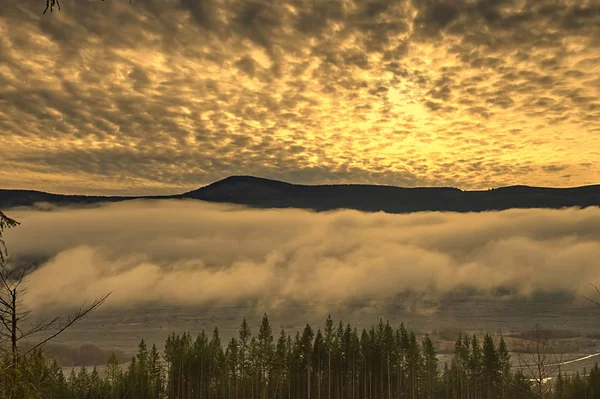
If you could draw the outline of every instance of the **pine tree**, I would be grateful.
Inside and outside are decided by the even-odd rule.
[[[213,331],[212,337],[209,345],[209,349],[211,362],[210,361],[211,378],[209,381],[211,387],[214,387],[214,392],[216,397],[219,397],[219,395],[223,389],[221,384],[222,380],[222,376],[225,364],[225,358],[218,328],[216,326]]]
[[[244,318],[241,325],[239,333],[239,341],[240,345],[239,352],[241,377],[242,393],[242,399],[245,399],[246,397],[247,382],[246,382],[249,366],[248,360],[249,350],[249,341],[252,334],[249,326],[245,318]]]
[[[202,330],[198,335],[192,349],[195,368],[194,372],[195,376],[195,390],[202,396],[208,396],[210,393],[210,367],[211,357],[209,341],[206,333]]]
[[[274,396],[279,393],[278,397],[282,399],[282,394],[283,388],[285,381],[289,379],[287,371],[287,365],[286,360],[288,355],[287,352],[287,336],[283,328],[279,336],[276,346],[275,355],[275,362],[274,362],[276,369],[276,380],[274,392]]]
[[[103,389],[103,385],[96,367],[94,366],[90,375],[88,383],[89,386],[88,391],[89,396],[93,398],[99,398],[102,393]]]
[[[361,353],[360,350],[361,349],[359,336],[358,331],[355,326],[352,332],[351,343],[351,351],[352,373],[352,397],[353,399],[359,396],[359,392],[357,391],[360,380],[359,376],[360,360]]]
[[[554,392],[554,399],[565,399],[564,395],[565,391],[564,380],[561,372],[559,370],[559,373],[556,380]]]
[[[396,333],[396,339],[395,339],[397,350],[398,373],[397,378],[398,392],[403,398],[408,396],[408,390],[409,386],[408,381],[408,365],[407,365],[409,345],[409,335],[403,323],[400,326]]]
[[[469,389],[469,378],[468,373],[471,355],[470,354],[470,342],[467,336],[463,337],[460,333],[455,343],[455,350],[453,362],[454,368],[457,374],[455,381],[456,385],[455,390],[457,393],[459,399],[467,398]]]
[[[233,385],[234,396],[233,397],[237,399],[238,397],[238,379],[239,357],[239,349],[237,340],[233,337],[229,342],[226,352],[227,366],[229,375],[228,382]],[[231,393],[231,386],[229,390]]]
[[[135,355],[131,360],[128,368],[124,375],[124,384],[127,388],[126,391],[126,395],[133,399],[139,398],[140,397],[139,393],[137,389],[138,388],[137,377],[138,372],[137,371],[138,367]]]
[[[498,359],[500,372],[501,386],[501,395],[502,399],[506,399],[506,392],[507,382],[510,378],[511,364],[511,357],[507,348],[505,341],[503,337],[501,337],[500,342],[498,346]]]
[[[469,361],[469,372],[471,383],[473,396],[472,397],[473,399],[477,399],[481,398],[482,374],[482,351],[477,338],[476,335],[473,335],[471,341],[471,353]]]
[[[148,395],[148,386],[150,382],[148,368],[148,359],[149,355],[148,351],[147,346],[144,340],[142,339],[138,346],[138,351],[136,355],[138,368],[137,369],[137,374],[135,375],[136,381],[137,386],[135,390],[139,398],[146,398]]]
[[[106,367],[105,375],[105,379],[106,383],[110,386],[110,394],[112,399],[117,399],[120,395],[120,388],[122,376],[122,371],[118,360],[115,354],[113,352],[108,360]]]
[[[422,342],[426,378],[426,382],[425,389],[427,399],[433,399],[436,391],[436,380],[438,364],[437,354],[434,346],[428,334],[423,338],[423,344]]]
[[[314,334],[312,329],[309,324],[306,324],[301,336],[300,340],[301,350],[301,362],[303,371],[306,378],[306,395],[307,399],[311,399],[311,382],[312,366],[311,362],[312,358],[313,342]]]
[[[264,314],[258,334],[260,358],[259,361],[260,375],[259,384],[261,384],[261,390],[260,397],[264,399],[269,395],[268,389],[270,382],[271,365],[273,354],[273,335],[271,326],[267,314]]]
[[[451,397],[451,395],[452,391],[454,374],[451,369],[451,368],[448,367],[448,363],[444,361],[444,368],[443,366],[442,376],[444,388],[444,394],[443,398],[448,399],[452,398]],[[453,395],[452,397],[456,397],[456,395]]]
[[[344,331],[344,323],[340,320],[334,334],[333,346],[333,350],[335,362],[335,367],[338,371],[334,373],[334,378],[337,395],[338,399],[339,398],[345,397],[343,382],[343,374],[344,356],[342,347],[343,343]]]
[[[325,343],[323,335],[319,328],[315,336],[313,349],[311,363],[312,361],[312,367],[316,380],[316,385],[317,399],[321,399],[322,385],[321,386],[324,366],[323,368],[324,353]]]
[[[249,368],[250,386],[251,398],[255,398],[258,392],[259,386],[259,376],[260,372],[259,365],[259,357],[260,349],[258,341],[256,337],[252,336],[249,346]]]
[[[366,329],[363,329],[362,331],[360,343],[361,347],[361,352],[363,361],[362,368],[362,378],[363,388],[362,397],[366,399],[371,398],[370,391],[368,388],[368,381],[370,381],[371,362],[371,342],[370,337]]]
[[[331,366],[331,358],[333,347],[333,322],[329,314],[325,324],[324,332],[325,344],[327,352],[328,358],[327,378],[328,382],[328,394],[327,398],[331,399],[331,383],[332,379]]]
[[[588,378],[588,385],[590,393],[589,398],[596,398],[600,397],[600,368],[596,362],[590,371]]]
[[[485,393],[485,398],[489,399],[497,397],[496,392],[497,392],[501,382],[500,360],[492,337],[488,334],[485,334],[483,342],[483,346],[482,373],[483,393]]]
[[[70,394],[69,393],[67,382],[58,363],[56,359],[52,363],[49,371],[49,375],[52,383],[48,390],[48,397],[52,399],[65,398],[69,398]]]
[[[388,399],[391,399],[392,395],[392,359],[395,359],[394,352],[394,332],[388,321],[386,321],[383,331],[382,344],[383,342],[384,354],[383,359],[385,363],[385,382],[386,380],[385,390],[386,390]]]
[[[75,397],[79,393],[77,389],[77,376],[75,372],[74,368],[72,368],[67,381],[68,388],[70,392],[70,396]]]
[[[420,377],[421,373],[421,354],[420,349],[417,343],[416,336],[413,331],[409,334],[409,338],[410,336],[408,351],[408,367],[409,373],[410,395],[410,399],[416,399],[420,393],[421,383]]]
[[[352,329],[351,325],[348,323],[345,328],[343,334],[341,346],[342,369],[342,384],[346,393],[346,397],[350,397],[352,389],[351,362]]]
[[[89,383],[89,375],[85,366],[82,366],[77,374],[75,379],[74,390],[75,396],[79,398],[83,398],[87,397],[90,384]]]
[[[295,360],[295,348],[292,342],[292,338],[288,334],[286,342],[286,353],[287,355],[286,360],[288,372],[288,379],[287,383],[288,393],[288,399],[291,399],[292,387],[295,367],[293,366],[296,364]],[[296,341],[299,341],[298,332],[296,335]]]
[[[157,348],[155,344],[153,344],[149,355],[149,376],[150,382],[149,387],[150,392],[149,397],[152,399],[157,399],[162,398],[164,390],[163,371],[163,366],[160,359],[160,355]]]
[[[302,348],[302,343],[300,333],[296,332],[291,353],[292,355],[291,373],[293,377],[293,381],[292,382],[294,386],[293,389],[295,392],[294,396],[298,397],[302,396],[303,379],[302,370],[303,363]]]

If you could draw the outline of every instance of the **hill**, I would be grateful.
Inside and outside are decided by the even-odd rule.
[[[392,213],[403,213],[423,211],[442,211],[473,212],[519,208],[551,208],[600,206],[600,185],[595,185],[571,188],[552,188],[521,186],[512,186],[483,191],[465,191],[455,188],[420,187],[416,188],[407,188],[378,185],[301,185],[249,176],[232,176],[195,190],[177,195],[128,197],[120,196],[107,197],[101,196],[62,195],[30,190],[0,190],[0,209],[22,206],[28,206],[42,202],[58,205],[77,204],[89,204],[120,201],[132,199],[195,199],[210,202],[232,203],[261,208],[296,208],[323,211],[338,209],[352,209],[370,212],[381,211]]]

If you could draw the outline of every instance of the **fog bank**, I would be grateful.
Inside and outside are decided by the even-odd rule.
[[[7,245],[15,261],[41,260],[40,266],[28,275],[26,305],[34,308],[67,306],[91,300],[109,291],[114,292],[105,306],[141,305],[148,303],[171,305],[215,305],[252,304],[267,311],[293,304],[303,304],[322,310],[357,302],[386,301],[400,296],[426,299],[435,308],[436,301],[458,291],[472,290],[480,294],[503,298],[540,293],[592,294],[588,283],[600,283],[600,209],[524,210],[466,214],[442,213],[421,213],[404,215],[370,214],[353,211],[318,213],[301,210],[256,210],[237,206],[209,204],[197,201],[128,201],[94,208],[20,209],[7,210],[7,214],[23,224],[6,232]]]

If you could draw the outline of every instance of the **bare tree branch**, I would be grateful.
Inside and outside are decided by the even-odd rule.
[[[547,331],[543,330],[538,324],[531,330],[532,338],[527,345],[526,352],[526,356],[518,355],[519,364],[520,368],[525,369],[528,377],[535,382],[537,389],[537,393],[540,397],[544,397],[544,385],[548,378],[553,377],[561,363],[557,362],[553,344]],[[551,356],[554,356],[554,362],[551,361]]]
[[[46,0],[46,7],[42,14],[44,14],[47,12],[48,8],[50,8],[50,12],[53,12],[53,9],[55,5],[58,6],[58,10],[60,10],[60,5],[58,1],[59,0]]]
[[[587,300],[595,305],[600,308],[600,300],[594,300],[584,295],[583,297]],[[589,283],[596,291],[596,292],[600,298],[600,289],[595,285],[591,283]]]
[[[31,335],[33,335],[41,332],[46,331],[59,321],[60,319],[61,318],[57,317],[51,320],[52,321],[46,322],[40,321],[36,326],[31,328],[27,331],[23,333],[19,327],[19,331],[22,333],[18,339],[19,340],[21,340]]]
[[[3,230],[13,227],[15,227],[20,224],[20,223],[13,219],[8,217],[0,210],[0,262],[3,267],[6,261],[7,253],[7,249],[4,241],[2,235]]]
[[[110,295],[112,293],[109,293],[99,299],[94,301],[91,305],[86,308],[82,308],[76,313],[67,319],[67,321],[65,325],[61,327],[58,331],[46,338],[41,341],[28,350],[23,354],[18,357],[19,359],[24,357],[31,352],[59,335],[69,327],[92,311],[102,305]]]
[[[26,269],[20,268],[11,268],[8,262],[9,258],[5,243],[2,236],[3,230],[20,224],[0,211],[0,339],[0,349],[5,353],[10,353],[12,360],[6,369],[10,371],[9,381],[13,387],[18,385],[19,381],[18,365],[19,361],[49,341],[57,337],[72,325],[103,304],[109,296],[110,293],[94,301],[91,305],[80,307],[78,311],[66,318],[64,324],[58,325],[61,318],[57,317],[49,321],[39,321],[33,326],[25,330],[22,327],[24,321],[28,320],[31,310],[25,309],[22,303],[22,297],[27,291],[25,287],[21,288],[25,280]],[[20,342],[28,337],[48,331],[56,327],[56,331],[21,353]],[[51,10],[55,4],[60,8],[58,0],[46,0],[46,4]],[[4,343],[10,343],[10,349],[2,347]]]

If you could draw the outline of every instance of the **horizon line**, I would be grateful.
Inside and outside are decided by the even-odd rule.
[[[37,189],[11,188],[0,188],[0,191],[28,191],[63,196],[100,197],[108,197],[139,198],[144,197],[148,198],[159,197],[170,197],[182,195],[205,188],[218,183],[235,178],[248,178],[278,183],[288,184],[293,186],[308,187],[339,186],[360,186],[383,187],[406,189],[449,189],[458,190],[462,192],[482,192],[508,188],[517,188],[515,187],[538,189],[566,190],[600,186],[600,183],[591,184],[576,186],[534,186],[523,184],[518,184],[503,186],[497,186],[484,189],[474,189],[470,190],[452,186],[399,186],[388,184],[366,183],[322,183],[316,184],[294,183],[287,181],[251,175],[230,175],[226,177],[198,187],[190,190],[176,192],[169,194],[86,194],[64,193],[45,191]]]

